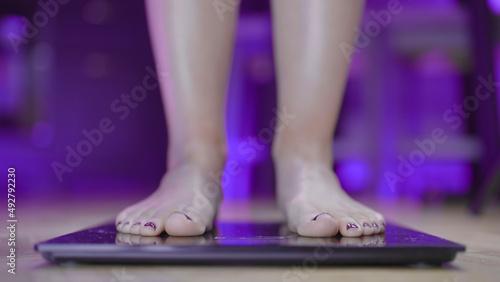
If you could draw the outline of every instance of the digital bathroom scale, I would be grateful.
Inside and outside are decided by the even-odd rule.
[[[201,236],[191,237],[175,237],[164,234],[154,237],[125,234],[116,231],[114,221],[99,226],[68,234],[39,243],[35,247],[47,260],[57,262],[160,264],[200,264],[295,265],[313,266],[321,265],[404,265],[422,263],[435,265],[451,261],[455,258],[457,252],[465,252],[465,246],[434,236],[388,223],[385,234],[366,236],[352,238],[339,236],[327,238],[302,237],[288,231],[285,225],[277,223],[217,223],[212,231]]]

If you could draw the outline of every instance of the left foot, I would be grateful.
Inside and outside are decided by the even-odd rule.
[[[352,199],[342,188],[336,175],[331,168],[320,161],[314,161],[291,157],[274,157],[276,170],[278,203],[285,212],[289,229],[302,236],[317,237],[324,237],[335,236],[338,232],[347,237],[356,237],[381,233],[385,231],[385,219],[381,214]]]

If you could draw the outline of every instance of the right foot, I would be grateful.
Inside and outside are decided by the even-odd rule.
[[[197,236],[211,230],[222,198],[222,192],[220,186],[220,181],[217,177],[224,168],[220,165],[213,165],[219,161],[210,162],[182,164],[168,171],[162,179],[158,189],[151,195],[145,199],[123,210],[117,217],[115,222],[117,230],[123,233],[151,236],[157,236],[164,231],[173,236]]]

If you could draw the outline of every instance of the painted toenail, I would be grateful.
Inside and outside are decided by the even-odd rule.
[[[176,213],[178,213],[183,215],[189,220],[193,221],[193,219],[186,214],[182,212],[178,211],[173,212]]]
[[[132,226],[139,225],[140,225],[140,222],[137,222],[132,225]]]
[[[129,222],[126,222],[122,225],[124,226],[129,224]]]
[[[372,227],[371,225],[367,223],[363,223],[363,227],[373,228]]]
[[[373,223],[372,225],[373,227],[378,228],[378,227],[377,223]]]
[[[144,226],[150,227],[154,229],[155,232],[156,230],[156,225],[152,222],[147,222]]]
[[[357,225],[353,223],[349,223],[348,225],[347,223],[347,230],[352,229],[350,228],[356,229],[359,227]]]
[[[316,221],[319,216],[324,214],[328,214],[326,213],[321,213],[319,214],[312,219],[312,221]]]

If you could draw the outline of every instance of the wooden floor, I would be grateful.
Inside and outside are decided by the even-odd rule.
[[[33,250],[33,245],[37,242],[103,222],[108,219],[112,219],[117,212],[133,201],[100,202],[79,202],[26,204],[18,208],[17,251],[17,275],[8,274],[4,263],[0,277],[0,281],[38,281],[42,282],[55,281],[104,281],[108,282],[139,281],[261,281],[422,281],[454,282],[459,281],[500,281],[500,208],[491,208],[478,218],[468,214],[465,205],[451,205],[435,207],[424,207],[411,202],[369,203],[369,205],[382,211],[389,219],[401,224],[466,245],[467,252],[459,254],[455,261],[442,267],[323,267],[317,268],[294,280],[286,280],[282,275],[292,267],[222,266],[131,266],[109,265],[105,266],[68,264],[64,265],[54,265],[47,262]],[[225,221],[273,221],[280,220],[281,216],[271,203],[260,202],[252,204],[234,202],[225,204],[222,208],[219,218]],[[7,233],[3,227],[0,233],[0,250],[4,259],[7,252]]]

